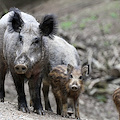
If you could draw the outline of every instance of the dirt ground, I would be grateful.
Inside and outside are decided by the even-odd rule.
[[[89,50],[93,51],[93,55],[101,64],[102,59],[104,62],[108,61],[112,59],[114,55],[111,51],[113,49],[110,46],[115,44],[117,48],[119,48],[120,42],[120,8],[120,1],[118,0],[74,0],[76,1],[70,0],[58,0],[60,1],[52,0],[48,0],[47,2],[40,4],[39,5],[39,1],[36,2],[32,4],[29,4],[25,6],[20,8],[22,10],[33,15],[34,16],[40,21],[42,16],[46,14],[51,13],[55,14],[58,18],[59,27],[58,34],[59,35],[65,38],[72,44],[76,47],[77,47],[83,64],[84,63],[88,60],[88,53],[91,51]],[[107,94],[107,101],[105,102],[99,101],[95,98],[85,93],[81,96],[80,103],[80,112],[83,119],[94,120],[117,120],[118,118],[118,114],[112,100],[112,94],[111,94],[116,88],[111,85],[112,90],[110,94]],[[10,74],[9,73],[6,77],[6,81],[5,85],[6,91],[6,96],[5,100],[11,102],[17,103],[17,97],[13,82],[12,81]],[[101,74],[99,76],[100,71],[93,68],[92,73],[91,73],[93,77],[91,80],[93,79],[100,78]],[[54,98],[51,92],[49,96],[51,101],[52,108],[54,112],[56,107],[54,103],[55,103]],[[50,120],[55,119],[64,119],[57,116],[53,115],[50,118],[48,113],[47,116]],[[26,94],[28,102],[29,104],[29,94],[27,84],[26,85]],[[106,61],[103,60],[104,55],[106,55]],[[29,116],[31,120],[33,114],[29,115],[26,116]],[[16,110],[16,103],[12,106],[9,107],[13,107],[14,106]],[[14,114],[19,113],[17,114],[21,114],[22,113],[16,111]],[[116,61],[119,63],[119,56]],[[120,56],[120,50],[117,55]],[[101,75],[105,75],[108,73],[104,73]],[[37,117],[36,115],[36,119],[41,119]],[[98,52],[101,51],[101,53]],[[105,63],[102,64],[105,65]],[[44,116],[43,119],[45,119]]]
[[[31,108],[30,111],[31,109],[30,114],[22,113],[22,112],[17,110],[17,107],[15,103],[7,102],[3,102],[5,103],[0,103],[0,120],[69,120],[68,118],[64,118],[53,113],[47,112],[46,111],[44,116],[40,116],[32,112]],[[82,120],[88,120],[83,118],[82,118]]]

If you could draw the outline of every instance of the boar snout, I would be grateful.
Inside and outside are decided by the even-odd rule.
[[[79,88],[79,86],[78,86],[74,84],[75,85],[70,86],[70,89],[73,91],[77,91]]]
[[[14,68],[17,74],[25,74],[28,69],[28,67],[26,65],[22,64],[18,64],[17,66],[16,64]]]
[[[30,66],[30,61],[26,54],[21,54],[15,61],[14,69],[17,74],[25,74]]]

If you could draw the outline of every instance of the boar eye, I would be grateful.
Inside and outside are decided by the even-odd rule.
[[[71,76],[70,74],[70,78],[73,78],[72,74]]]
[[[37,38],[36,38],[34,43],[37,44],[39,43],[39,39]]]
[[[80,76],[79,79],[82,79],[82,76]]]
[[[40,40],[39,38],[35,38],[34,42],[31,44],[38,44]]]

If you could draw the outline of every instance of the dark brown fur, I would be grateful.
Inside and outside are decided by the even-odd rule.
[[[65,117],[67,116],[68,103],[67,102],[68,98],[74,99],[73,100],[75,111],[75,117],[78,119],[80,119],[79,110],[79,96],[82,91],[83,93],[83,80],[78,78],[81,76],[82,76],[81,68],[80,67],[74,68],[73,66],[73,68],[70,73],[70,74],[68,73],[67,70],[68,66],[63,65],[59,65],[53,69],[49,74],[49,77],[52,88],[52,91],[55,97],[57,106],[57,114],[60,114]],[[72,86],[72,84],[75,84],[79,86],[79,89],[75,91],[72,90],[70,86]],[[73,77],[74,78],[70,78],[70,75],[72,75]]]
[[[119,120],[120,120],[120,88],[119,88],[115,90],[113,94],[113,100],[119,113]]]

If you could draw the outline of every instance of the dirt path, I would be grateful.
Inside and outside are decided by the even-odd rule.
[[[0,120],[70,120],[67,118],[63,118],[60,116],[56,115],[52,113],[47,113],[46,111],[44,116],[40,116],[32,112],[32,109],[30,114],[26,113],[28,114],[24,113],[21,113],[23,112],[17,110],[17,107],[15,103],[7,102],[3,102],[5,103],[0,103]],[[88,119],[83,119],[86,117],[82,115],[82,120],[86,120]]]

